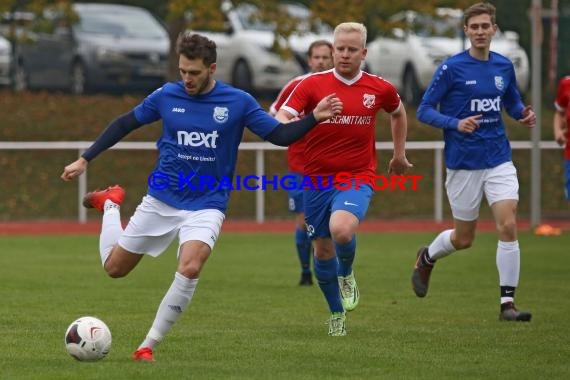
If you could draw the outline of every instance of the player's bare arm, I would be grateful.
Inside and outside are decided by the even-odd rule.
[[[565,123],[565,117],[563,112],[556,111],[554,115],[553,126],[554,139],[560,147],[564,147],[567,142],[565,134],[567,126]]]
[[[523,117],[522,119],[519,119],[519,123],[520,122],[527,125],[531,128],[535,126],[536,124],[536,116],[534,110],[533,111],[532,106],[529,105],[524,108],[522,113]]]
[[[483,115],[479,114],[462,119],[459,121],[458,128],[459,131],[465,133],[473,133],[479,126],[480,119],[481,119]]]
[[[65,167],[61,177],[65,181],[69,181],[77,177],[82,174],[87,169],[88,161],[82,157],[80,158]]]
[[[282,109],[280,109],[275,116],[276,119],[282,123],[286,123],[290,121],[296,116],[294,115],[289,112]]]
[[[394,145],[393,156],[388,165],[388,173],[399,175],[406,173],[409,168],[414,166],[407,160],[405,152],[405,146],[407,135],[407,117],[404,105],[401,103],[398,109],[391,114],[390,113],[391,124],[391,128],[393,143]]]

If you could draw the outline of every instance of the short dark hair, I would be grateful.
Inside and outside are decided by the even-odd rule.
[[[464,25],[467,26],[468,22],[471,17],[477,16],[483,14],[487,14],[490,16],[492,24],[496,24],[496,8],[492,4],[485,2],[481,2],[473,5],[468,8],[464,11]]]
[[[197,59],[201,59],[206,66],[208,66],[217,61],[217,54],[215,42],[201,35],[187,31],[180,34],[176,43],[176,53],[179,55],[183,55],[190,60]]]
[[[321,39],[320,40],[316,40],[311,43],[309,47],[307,52],[307,56],[310,57],[312,56],[313,49],[320,46],[325,46],[329,47],[332,52],[333,50],[333,46],[331,42],[327,40]]]

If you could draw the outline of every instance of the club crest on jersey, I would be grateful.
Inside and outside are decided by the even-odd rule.
[[[366,108],[370,109],[374,107],[375,103],[375,95],[368,94],[364,94],[363,97],[363,104]]]
[[[228,119],[228,117],[229,111],[227,107],[215,107],[214,110],[213,114],[213,118],[216,122],[221,123],[225,123]]]
[[[504,86],[503,76],[495,76],[494,79],[496,88],[500,90],[503,90]]]

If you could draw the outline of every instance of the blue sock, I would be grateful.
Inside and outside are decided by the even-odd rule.
[[[311,242],[306,231],[297,228],[295,234],[295,241],[299,260],[301,267],[302,273],[311,273],[310,265],[311,257]]]
[[[352,271],[352,265],[355,257],[356,243],[356,237],[354,236],[349,242],[344,244],[340,244],[334,243],[339,262],[338,273],[339,276],[348,276]]]
[[[315,277],[317,278],[319,286],[325,297],[331,312],[343,312],[344,310],[340,298],[340,293],[337,276],[338,265],[338,261],[336,257],[326,260],[314,259],[314,267]]]

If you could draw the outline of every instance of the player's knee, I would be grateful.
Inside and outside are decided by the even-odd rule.
[[[179,266],[178,271],[181,274],[185,277],[189,279],[194,279],[199,277],[201,270],[201,265],[198,265],[194,263],[190,263],[190,264]]]
[[[509,220],[498,223],[497,224],[497,230],[499,234],[502,238],[513,239],[516,237],[516,231],[517,229],[516,222],[513,218],[513,220]]]
[[[121,278],[127,276],[130,271],[130,269],[125,268],[115,265],[109,264],[111,263],[106,263],[104,267],[105,270],[109,277],[114,278]]]
[[[338,244],[345,244],[351,241],[353,237],[355,232],[351,226],[346,224],[344,225],[338,224],[331,229],[331,235],[334,241]]]

